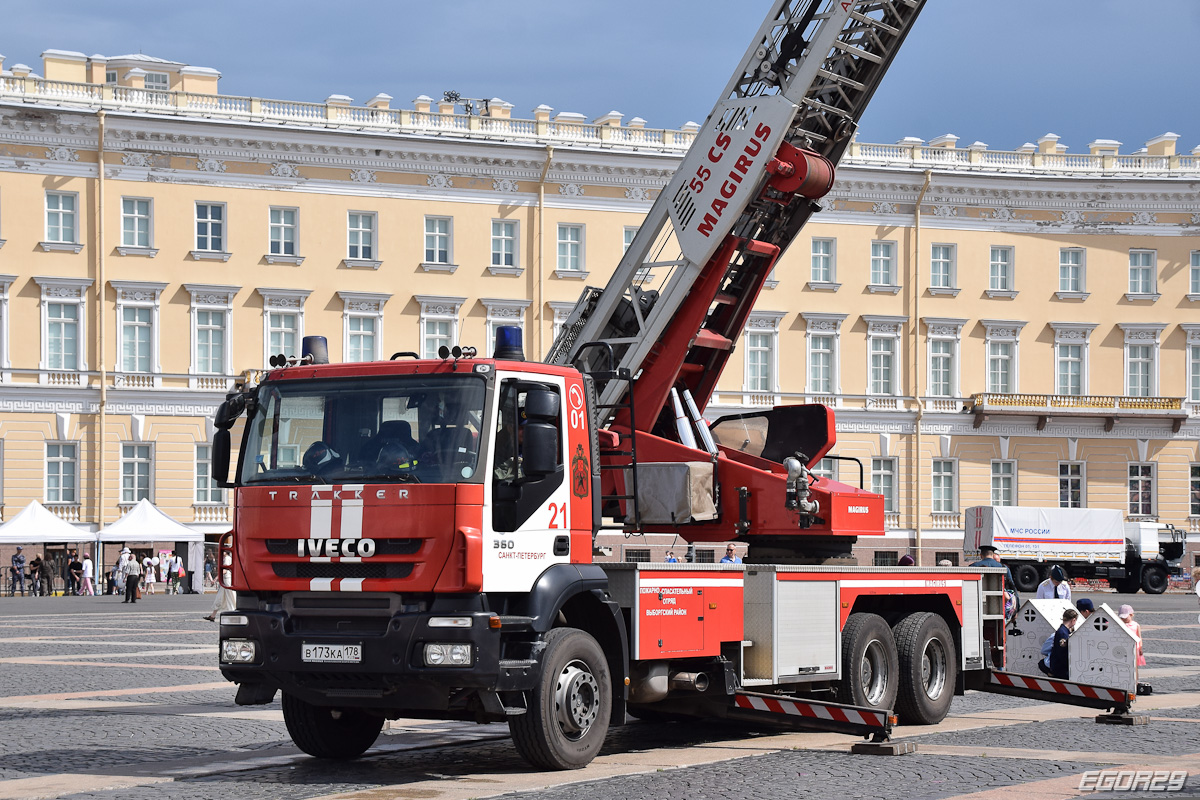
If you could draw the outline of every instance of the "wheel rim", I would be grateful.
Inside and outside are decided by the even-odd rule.
[[[884,644],[877,639],[873,639],[867,645],[864,651],[860,671],[860,683],[864,697],[869,704],[878,705],[887,693],[890,678],[887,657],[887,650]]]
[[[599,711],[600,689],[599,684],[587,665],[581,661],[575,660],[567,664],[559,674],[555,692],[556,719],[562,733],[569,739],[578,740],[586,734],[598,716]]]
[[[938,700],[945,689],[947,677],[947,668],[948,660],[945,648],[939,639],[932,638],[926,642],[921,658],[922,683],[926,695],[932,700]]]

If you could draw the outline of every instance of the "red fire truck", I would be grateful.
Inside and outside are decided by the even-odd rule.
[[[604,290],[587,288],[544,363],[525,362],[516,329],[502,329],[491,358],[457,347],[433,360],[402,352],[385,362],[330,364],[320,350],[272,359],[275,368],[233,392],[217,413],[213,472],[235,490],[235,523],[219,551],[219,581],[237,593],[237,610],[221,617],[220,663],[241,704],[268,704],[280,691],[287,728],[298,747],[319,758],[354,758],[373,745],[385,719],[407,717],[508,722],[518,750],[533,765],[551,769],[583,767],[597,754],[609,727],[637,717],[717,717],[759,720],[885,739],[896,720],[930,724],[944,718],[953,695],[973,687],[1126,710],[1129,692],[1007,676],[1001,570],[857,567],[848,556],[857,537],[883,534],[882,497],[808,472],[836,443],[833,412],[820,405],[781,407],[705,421],[704,409],[766,278],[825,193],[862,111],[922,7],[922,0],[776,0],[728,86]],[[688,541],[736,541],[749,546],[745,564],[595,564],[594,537],[609,526],[629,533],[674,532]],[[235,475],[230,479],[231,428],[245,416]],[[650,289],[641,279],[648,267],[667,276]]]

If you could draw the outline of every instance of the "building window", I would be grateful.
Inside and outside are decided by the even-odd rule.
[[[1188,372],[1189,376],[1189,401],[1195,403],[1200,403],[1200,344],[1191,344],[1187,346],[1189,358]]]
[[[937,513],[953,513],[957,512],[955,469],[956,464],[953,459],[933,459],[931,471],[932,485],[932,512]]]
[[[584,232],[584,225],[558,224],[557,251],[557,270],[579,272],[584,270],[584,256],[583,252]]]
[[[939,397],[952,397],[953,351],[954,342],[949,340],[931,340],[929,344],[930,348],[930,374],[929,395]]]
[[[1133,397],[1148,397],[1152,395],[1152,381],[1154,362],[1154,348],[1150,345],[1127,345],[1127,386],[1126,395]]]
[[[225,334],[226,316],[224,311],[198,310],[196,313],[197,373],[225,374]]]
[[[1128,514],[1132,517],[1149,517],[1155,515],[1155,463],[1136,463],[1128,465],[1129,505]]]
[[[876,241],[871,244],[870,282],[874,285],[891,286],[895,285],[895,267],[894,260],[895,242],[884,242]]]
[[[125,372],[151,373],[152,353],[152,309],[148,307],[135,307],[127,306],[122,309],[121,322],[121,354],[120,369]]]
[[[715,550],[711,548],[700,548],[695,550],[695,563],[716,563]]]
[[[941,565],[941,562],[946,561],[950,562],[950,566],[959,566],[959,553],[954,551],[947,551],[945,552],[935,552],[935,560],[937,564]]]
[[[150,201],[146,199],[122,198],[122,245],[128,247],[151,248],[150,228],[151,218]]]
[[[1190,470],[1189,493],[1189,515],[1195,517],[1200,517],[1200,464],[1190,464]]]
[[[78,370],[79,336],[79,305],[72,303],[48,303],[46,307],[47,323],[47,368],[53,370]]]
[[[896,459],[890,458],[873,458],[871,464],[871,491],[884,496],[884,513],[893,513],[896,509]]]
[[[989,288],[994,291],[1012,291],[1015,284],[1013,272],[1013,248],[992,246],[990,250],[989,279]]]
[[[892,338],[874,337],[870,339],[870,394],[876,394],[889,395],[894,394],[894,381],[893,371],[895,351],[895,343]]]
[[[374,213],[360,213],[350,212],[348,216],[348,259],[372,260],[374,256],[374,248],[373,243],[376,218]]]
[[[829,394],[834,392],[833,384],[835,341],[835,337],[831,335],[813,335],[808,338],[809,350],[808,356],[809,372],[809,382],[808,391],[814,393]]]
[[[1190,294],[1200,294],[1200,251],[1192,251],[1190,255]]]
[[[932,244],[930,288],[951,289],[955,284],[955,249],[954,245]]]
[[[1156,250],[1130,250],[1129,255],[1129,294],[1153,295],[1156,289]]]
[[[291,356],[298,355],[297,345],[299,326],[298,314],[285,312],[268,312],[268,336],[270,353]]]
[[[1016,504],[1016,462],[1008,460],[991,461],[991,506],[1012,506]]]
[[[453,348],[457,344],[459,337],[459,311],[466,298],[454,297],[416,296],[421,306],[420,328],[421,350],[425,358],[436,358],[441,347]]]
[[[45,498],[47,503],[60,503],[73,504],[78,502],[77,487],[78,463],[78,445],[65,443],[46,443],[46,479]]]
[[[896,566],[898,563],[898,551],[874,551],[873,562],[873,566]]]
[[[624,562],[631,562],[646,563],[650,562],[651,556],[651,551],[647,548],[626,548]]]
[[[46,197],[46,242],[75,244],[78,240],[77,215],[76,217],[77,195],[73,193],[47,192]]]
[[[425,263],[434,264],[451,264],[451,219],[444,217],[425,217]]]
[[[121,467],[122,479],[121,504],[130,505],[151,497],[151,479],[152,463],[151,444],[124,444],[122,448]]]
[[[196,203],[196,251],[224,252],[224,232],[225,208],[224,204]]]
[[[821,459],[810,468],[810,473],[819,478],[838,481],[838,460],[832,458],[826,457]]]
[[[184,288],[190,293],[193,330],[192,340],[193,354],[191,373],[198,375],[229,375],[233,369],[230,344],[233,340],[231,328],[233,317],[233,300],[241,287],[211,285],[185,284]],[[191,388],[217,389],[228,389],[227,379],[210,379],[200,380],[192,379],[188,382]]]
[[[751,391],[770,391],[771,387],[772,337],[769,333],[746,333],[747,365],[746,390]]]
[[[1056,349],[1056,372],[1057,378],[1056,391],[1058,395],[1078,396],[1083,394],[1083,345],[1057,344]]]
[[[169,88],[169,74],[161,72],[146,72],[144,76],[144,85],[146,89],[162,91],[167,91]]]
[[[1010,342],[988,342],[988,370],[987,391],[993,393],[1011,393],[1013,389],[1013,359],[1014,343]]]
[[[297,210],[293,208],[271,208],[269,214],[269,251],[271,255],[280,255],[295,256],[297,251]]]
[[[812,238],[811,275],[810,280],[815,283],[831,283],[836,282],[835,239],[821,238]]]
[[[310,292],[306,290],[257,288],[263,299],[263,326],[264,364],[268,364],[273,355],[300,356],[300,346],[304,332],[304,304]]]
[[[116,70],[106,70],[105,75],[105,84],[116,84],[118,81],[118,74]]]
[[[1081,293],[1086,291],[1085,250],[1078,248],[1064,248],[1060,250],[1059,292]]]
[[[1059,479],[1059,508],[1084,508],[1086,504],[1084,463],[1080,462],[1061,462],[1058,469]]]
[[[218,486],[212,475],[211,460],[211,445],[197,445],[195,457],[195,497],[194,502],[198,504],[225,504],[224,489]]]
[[[349,361],[356,362],[375,360],[376,346],[376,321],[375,317],[350,316],[348,320],[348,328],[349,332],[348,349]]]
[[[626,253],[633,242],[639,229],[638,227],[632,226],[625,226],[623,230],[623,247],[622,256]]]
[[[491,224],[491,262],[492,266],[509,267],[517,267],[517,223],[513,221],[494,220]]]
[[[496,332],[499,327],[504,326],[516,327],[524,331],[524,321],[526,310],[531,302],[524,300],[505,300],[484,298],[480,300],[487,310],[485,347],[481,351],[490,354],[496,341]]]

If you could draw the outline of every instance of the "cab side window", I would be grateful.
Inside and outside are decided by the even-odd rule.
[[[545,503],[565,479],[562,449],[562,406],[560,393],[556,387],[534,382],[509,379],[501,384],[499,407],[494,434],[495,442],[492,470],[493,490],[493,529],[503,532],[516,531]]]

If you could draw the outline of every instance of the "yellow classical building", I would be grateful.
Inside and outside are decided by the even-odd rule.
[[[529,357],[541,357],[585,285],[602,285],[690,143],[695,128],[658,130],[614,112],[593,120],[541,106],[520,120],[501,99],[464,104],[419,97],[409,110],[382,93],[361,106],[339,95],[317,104],[220,95],[217,72],[139,55],[110,58],[47,50],[41,76],[22,64],[0,70],[0,491],[5,519],[36,499],[86,532],[114,521],[143,496],[192,528],[215,534],[228,528],[227,495],[209,480],[211,416],[238,374],[279,353],[295,353],[304,334],[326,335],[334,360],[365,360],[460,343],[485,349],[497,324],[521,325]],[[783,403],[820,402],[837,409],[838,457],[821,463],[820,472],[871,487],[888,496],[887,534],[857,546],[861,560],[887,564],[909,551],[926,563],[962,557],[962,509],[978,503],[1118,507],[1129,516],[1200,530],[1200,256],[1197,154],[1178,154],[1175,134],[1165,134],[1124,155],[1118,142],[1097,139],[1085,154],[1068,154],[1053,134],[1013,151],[957,146],[956,137],[851,146],[822,210],[778,264],[707,414],[710,418]],[[659,559],[680,541],[616,537],[605,540],[614,558]]]

